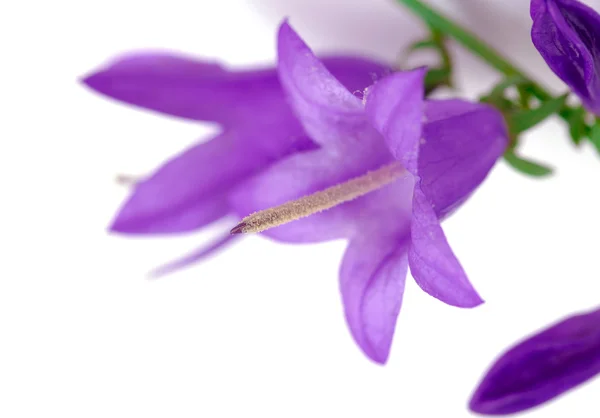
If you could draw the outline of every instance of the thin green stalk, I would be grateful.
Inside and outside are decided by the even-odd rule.
[[[438,30],[448,36],[454,39],[466,48],[481,58],[491,66],[501,72],[507,77],[520,77],[527,80],[530,85],[532,94],[542,101],[547,100],[553,96],[550,93],[537,83],[529,78],[525,73],[516,67],[487,44],[478,39],[475,35],[461,27],[437,11],[418,0],[395,0],[405,6],[422,19],[430,26]]]

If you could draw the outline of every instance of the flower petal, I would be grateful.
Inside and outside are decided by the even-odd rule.
[[[288,96],[291,105],[307,133],[316,143],[331,148],[338,148],[350,144],[360,146],[362,141],[356,136],[364,132],[369,131],[361,100],[355,96],[339,81],[332,75],[288,24],[285,22],[280,26],[278,38],[278,72],[284,90]]]
[[[530,5],[530,15],[532,19],[536,17],[540,10],[543,8],[545,0],[531,0]]]
[[[470,401],[470,409],[481,414],[495,415],[517,413],[541,404],[581,384],[600,373],[600,310],[570,317],[527,339],[515,346],[500,357],[486,374]]]
[[[365,101],[366,111],[371,122],[384,137],[388,147],[395,159],[399,160],[407,170],[414,174],[416,173],[422,122],[423,118],[424,77],[427,72],[423,67],[412,71],[398,73],[385,77],[368,89]]]
[[[156,268],[149,273],[150,278],[159,278],[190,266],[193,264],[200,262],[222,250],[226,247],[230,245],[235,241],[241,238],[241,235],[231,235],[228,230],[225,235],[208,245],[200,248],[191,253]]]
[[[138,184],[131,195],[118,214],[111,228],[113,231],[132,234],[173,233],[190,231],[203,226],[224,216],[230,212],[227,194],[236,184],[259,171],[286,154],[309,147],[308,141],[305,137],[295,138],[284,131],[273,130],[270,135],[274,142],[268,145],[273,149],[259,148],[264,140],[265,132],[246,131],[242,134],[234,131],[225,132],[207,142],[196,145],[164,164],[149,178]]]
[[[444,217],[467,199],[470,195],[481,183],[503,153],[508,143],[508,135],[504,120],[500,112],[490,106],[458,100],[426,101],[425,113],[427,122],[423,126],[423,138],[419,152],[418,169],[422,190],[432,203],[438,217]]]
[[[533,43],[548,65],[582,100],[585,106],[593,112],[600,115],[600,15],[591,8],[577,1],[571,0],[545,0],[532,3],[531,12],[533,19],[533,25],[531,34]]]
[[[492,132],[497,136],[483,139],[493,144],[489,155],[484,153],[481,159],[466,157],[447,142],[455,133],[445,133],[449,119],[464,119],[469,112],[483,110],[473,105],[456,101],[433,105],[429,111],[431,119],[427,127],[427,138],[420,140],[420,125],[422,118],[418,99],[422,97],[422,72],[413,72],[412,88],[402,95],[389,94],[389,91],[400,91],[406,81],[396,75],[387,77],[375,85],[368,94],[366,107],[372,121],[386,139],[393,154],[413,173],[420,179],[414,189],[413,204],[413,217],[411,227],[411,244],[409,248],[409,263],[413,276],[422,289],[433,296],[449,304],[462,307],[473,307],[483,302],[470,283],[448,244],[432,205],[424,191],[433,192],[441,209],[448,210],[464,199],[485,176],[503,148],[504,135],[498,136],[496,130],[504,131],[502,121],[497,119],[496,114],[475,114],[484,119],[486,125],[478,127],[485,134]],[[452,166],[433,167],[438,158],[443,162],[447,161],[458,168],[469,170],[474,178],[462,178],[458,174],[445,183],[437,177]],[[475,142],[466,152],[486,151],[485,146]],[[417,103],[414,108],[408,107],[403,97],[413,97],[406,102]],[[440,190],[440,187],[455,187],[449,192]],[[432,142],[427,146],[428,138]]]
[[[275,121],[282,123],[281,118],[294,119],[286,103],[275,68],[240,71],[230,71],[213,62],[198,60],[172,52],[135,52],[118,57],[107,66],[85,77],[82,81],[93,89],[112,98],[131,104],[179,117],[195,120],[214,121],[226,126],[237,124],[256,124],[260,122],[269,125]],[[387,71],[385,66],[374,61],[353,57],[329,57],[322,60],[350,90],[361,89],[370,84],[373,77],[380,72]]]
[[[319,58],[329,72],[350,92],[358,97],[362,97],[364,90],[379,79],[391,73],[392,69],[388,66],[380,62],[365,58],[350,56],[323,56]]]
[[[407,235],[403,239],[396,236],[376,239],[360,235],[351,241],[345,253],[340,273],[340,287],[344,304],[346,319],[354,339],[366,355],[375,362],[383,364],[387,361],[398,316],[401,306],[407,270]]]
[[[119,57],[108,66],[84,78],[83,82],[98,92],[127,103],[179,117],[196,120],[213,121],[229,126],[242,120],[251,118],[257,106],[263,105],[275,97],[279,105],[283,105],[283,98],[275,72],[271,70],[248,71],[236,73],[227,71],[215,63],[196,60],[184,56],[171,53],[148,53],[140,52]]]
[[[483,301],[472,286],[459,262],[453,253],[447,241],[433,208],[418,183],[414,190],[413,203],[413,217],[411,227],[411,244],[408,252],[408,256],[411,273],[420,287],[430,295],[450,305],[461,307],[473,307],[482,303]]]

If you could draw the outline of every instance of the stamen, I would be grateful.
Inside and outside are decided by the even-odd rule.
[[[133,186],[135,185],[142,180],[142,177],[138,176],[123,174],[119,174],[115,177],[115,181],[119,184],[125,186]]]
[[[235,227],[231,230],[231,234],[256,233],[309,216],[355,199],[376,190],[393,182],[407,173],[399,162],[394,162],[360,176],[318,192],[281,205],[254,213],[246,217]]]

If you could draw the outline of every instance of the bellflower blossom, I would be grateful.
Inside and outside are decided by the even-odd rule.
[[[533,43],[548,65],[581,99],[585,107],[600,116],[600,15],[591,8],[575,0],[531,0],[531,16],[533,20],[533,25],[531,34]]]
[[[600,309],[591,312],[570,317],[531,337],[512,348],[499,358],[486,374],[472,398],[470,404],[472,410],[481,414],[500,415],[515,413],[534,407],[548,401],[585,382],[600,373]]]
[[[340,83],[313,54],[288,24],[283,23],[278,38],[278,66],[279,76],[290,103],[308,135],[319,145],[318,149],[292,155],[276,163],[246,182],[232,194],[231,201],[238,213],[248,214],[320,191],[396,161],[407,170],[396,180],[376,191],[328,210],[264,232],[271,237],[286,242],[315,242],[344,237],[350,241],[340,269],[340,285],[347,321],[354,338],[368,357],[383,364],[387,359],[402,298],[408,265],[420,288],[450,305],[473,308],[482,302],[450,248],[438,221],[467,198],[485,177],[507,145],[507,134],[502,116],[491,107],[457,100],[423,101],[423,69],[395,73],[381,79],[368,89],[362,102]]]
[[[218,121],[224,126],[224,134],[167,163],[154,175],[139,185],[114,222],[112,229],[127,233],[171,233],[199,228],[232,211],[240,217],[343,184],[363,175],[375,177],[389,166],[393,175],[371,192],[323,212],[263,232],[278,241],[304,243],[342,238],[350,241],[340,271],[341,290],[347,321],[355,340],[369,358],[383,364],[387,359],[402,298],[408,265],[417,283],[429,294],[451,305],[473,308],[482,302],[449,246],[439,222],[462,203],[485,178],[509,142],[502,114],[487,105],[459,100],[425,101],[423,97],[424,68],[380,77],[386,72],[382,66],[366,61],[346,62],[345,72],[334,69],[330,60],[319,60],[285,21],[279,30],[277,76],[268,70],[258,73],[226,73],[220,68],[164,56],[158,69],[152,68],[152,57],[128,58],[85,80],[94,88],[122,100],[179,116]],[[375,82],[360,99],[355,95],[366,74]]]

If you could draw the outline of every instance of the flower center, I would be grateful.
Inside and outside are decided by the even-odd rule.
[[[370,171],[363,175],[351,179],[345,182],[275,207],[256,212],[246,217],[235,227],[231,230],[231,234],[256,233],[297,220],[334,207],[343,203],[350,201],[381,188],[404,176],[408,172],[398,161],[383,166],[376,170]]]

